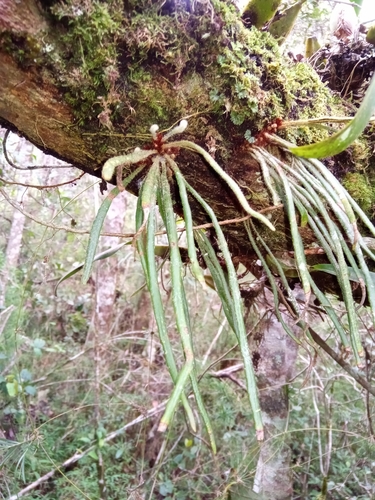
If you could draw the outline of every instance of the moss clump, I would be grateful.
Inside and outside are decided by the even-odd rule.
[[[113,112],[120,103],[120,97],[115,88],[115,83],[119,76],[117,64],[118,59],[117,40],[122,31],[122,4],[116,0],[105,3],[95,0],[90,0],[80,4],[57,4],[51,8],[52,13],[59,21],[57,29],[62,32],[58,42],[59,61],[54,65],[59,67],[59,81],[62,86],[70,88],[65,97],[73,109],[80,125],[97,117],[101,123],[108,128],[112,128],[111,116]]]
[[[365,175],[360,173],[353,172],[346,174],[342,181],[343,185],[352,197],[368,215],[370,213],[374,204],[374,198],[375,192],[373,187],[369,183]]]
[[[313,69],[306,63],[295,64],[283,56],[275,39],[268,32],[261,32],[254,28],[246,29],[240,22],[234,23],[235,16],[225,13],[224,18],[227,24],[223,30],[221,47],[216,46],[216,63],[211,74],[207,70],[208,80],[211,84],[210,97],[215,111],[229,115],[233,123],[238,126],[246,126],[254,135],[276,118],[291,119],[309,118],[327,114],[327,109],[338,115],[343,114],[341,103],[332,96],[329,91],[321,82]],[[302,143],[318,141],[328,136],[326,130],[315,128],[288,131],[288,139]],[[224,42],[230,35],[230,43]]]
[[[254,130],[261,129],[266,122],[284,114],[285,97],[281,91],[282,82],[286,77],[282,75],[284,61],[281,56],[276,42],[269,34],[260,32],[255,29],[248,30],[238,23],[234,26],[228,25],[227,30],[235,37],[228,47],[223,38],[222,47],[216,49],[217,54],[216,64],[213,68],[215,72],[211,75],[212,87],[210,93],[210,97],[215,109],[229,115],[234,125],[241,125],[245,123],[249,126],[251,122],[257,121],[258,125]]]
[[[12,55],[20,66],[24,68],[42,64],[44,59],[43,46],[39,38],[21,33],[4,33],[6,32],[0,34],[0,43],[4,49]]]

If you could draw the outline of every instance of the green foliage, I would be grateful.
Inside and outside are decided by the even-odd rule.
[[[133,252],[128,244],[111,258],[120,257],[123,262],[132,261],[132,271],[121,273],[117,301],[114,307],[115,328],[103,351],[101,369],[102,390],[96,400],[93,375],[97,366],[90,347],[83,353],[93,306],[92,288],[81,285],[77,275],[60,284],[58,298],[53,293],[55,281],[40,284],[41,276],[56,279],[84,257],[84,247],[75,234],[75,256],[66,242],[66,235],[59,231],[49,243],[50,253],[41,271],[45,250],[43,231],[34,224],[28,228],[33,240],[23,248],[21,260],[24,271],[16,275],[17,303],[21,300],[23,313],[11,349],[7,350],[8,358],[0,361],[3,371],[12,359],[16,363],[3,374],[4,380],[9,375],[23,384],[35,387],[37,393],[10,397],[3,382],[0,408],[0,426],[7,434],[16,433],[15,440],[7,439],[0,453],[2,461],[11,447],[18,450],[13,462],[6,460],[1,472],[1,491],[14,494],[24,486],[21,465],[27,485],[75,454],[94,446],[94,451],[60,473],[27,495],[32,499],[57,500],[93,498],[98,497],[98,451],[102,453],[108,497],[115,500],[130,498],[135,489],[147,498],[178,498],[190,500],[225,498],[227,485],[234,483],[251,485],[256,465],[257,451],[251,419],[251,409],[245,392],[229,380],[212,377],[211,370],[198,382],[207,412],[214,417],[212,424],[218,447],[217,459],[213,459],[207,444],[202,441],[201,434],[193,435],[187,429],[182,408],[178,408],[168,434],[155,433],[158,416],[133,426],[113,440],[102,443],[108,435],[164,400],[171,388],[157,333],[151,336],[147,329],[139,334],[133,333],[139,317],[152,316],[148,306],[137,310],[138,296],[131,296],[143,283],[139,261],[133,262]],[[332,414],[320,422],[323,429],[330,416],[335,435],[328,484],[332,500],[365,496],[373,471],[373,446],[367,440],[364,400],[355,386],[341,382],[324,393],[332,397]],[[296,495],[306,485],[309,498],[318,497],[323,480],[319,465],[320,452],[310,389],[304,373],[291,390],[292,401],[290,433],[293,450]],[[223,319],[216,293],[210,290],[197,293],[195,281],[187,272],[184,280],[194,331],[205,333],[195,336],[194,348],[201,360]],[[179,367],[183,361],[167,292],[163,297],[172,350]],[[225,328],[214,348],[214,358],[219,359],[235,342],[233,334]],[[76,205],[70,205],[70,214],[80,221],[90,212],[91,192],[86,199],[83,194]],[[314,364],[314,370],[327,380],[335,374],[342,380],[329,359]],[[31,199],[27,210],[43,215],[43,202],[49,207],[54,198],[45,199],[38,193],[37,203]],[[220,362],[220,368],[239,362],[239,354],[235,351]],[[164,286],[169,289],[170,264],[166,261],[162,272]],[[100,427],[95,423],[95,409],[99,403],[101,413]],[[323,415],[325,410],[324,399],[317,390],[318,404]],[[70,216],[62,214],[61,224],[69,225]],[[309,367],[309,361],[301,361],[300,371]],[[157,353],[154,359],[149,354],[153,345]],[[158,458],[165,437],[165,452]],[[50,220],[49,209],[45,220]]]
[[[269,32],[277,39],[279,44],[283,44],[295,25],[300,12],[306,0],[300,0],[299,2],[295,2],[290,6],[284,9],[279,15],[274,17],[271,22],[269,28]]]
[[[137,312],[137,301],[131,296],[143,285],[138,262],[130,274],[125,274],[114,309],[116,317],[110,339],[101,339],[100,351],[93,356],[87,332],[94,306],[92,285],[85,287],[76,280],[75,272],[68,273],[72,280],[61,284],[59,297],[55,299],[47,278],[54,280],[83,258],[79,236],[55,234],[53,244],[39,229],[29,232],[29,244],[22,257],[26,270],[16,276],[8,300],[20,305],[20,312],[6,333],[6,348],[0,361],[3,374],[1,379],[0,428],[16,435],[17,440],[0,438],[1,479],[14,493],[58,465],[60,472],[27,496],[52,500],[98,498],[98,469],[102,458],[108,498],[121,500],[138,493],[146,498],[191,499],[226,497],[226,485],[234,483],[250,485],[255,471],[257,453],[249,401],[238,387],[208,374],[200,380],[198,391],[194,389],[197,402],[202,399],[207,413],[216,417],[206,429],[218,439],[218,456],[214,461],[202,437],[199,425],[190,433],[179,406],[174,406],[176,417],[167,434],[156,433],[157,416],[134,425],[113,440],[106,440],[111,433],[164,400],[171,390],[169,378],[160,349],[160,342],[166,344],[167,340],[153,333],[153,324],[139,334],[135,325],[140,318],[151,316],[147,306]],[[296,493],[317,499],[326,483],[332,499],[368,497],[374,472],[374,446],[367,438],[365,402],[356,386],[340,382],[341,378],[328,359],[322,364],[315,359],[301,362],[301,370],[315,377],[307,391],[306,380],[297,379],[303,390],[293,390],[290,432],[293,444]],[[101,73],[108,56],[116,58],[109,41],[117,29],[112,18],[114,2],[85,2],[85,13],[77,15],[72,4],[60,5],[63,21],[71,23],[73,38],[65,40],[66,44],[77,44],[82,49],[75,53],[71,69],[78,89],[71,99],[78,107],[77,115],[82,120],[87,112],[92,118],[99,110],[91,111],[89,103],[96,105],[97,93],[107,91],[105,105],[112,106],[115,101],[111,80]],[[160,274],[165,289],[158,311],[166,326],[169,345],[163,356],[173,356],[175,368],[168,362],[169,372],[174,382],[189,353],[189,342],[180,350],[181,324],[176,332],[175,319],[169,299],[171,274],[178,287],[183,281],[184,289],[175,301],[190,309],[193,329],[205,334],[194,336],[194,352],[204,352],[223,316],[215,293],[198,293],[191,275],[181,277],[182,264],[175,251],[171,265],[167,262]],[[290,103],[281,77],[277,91],[259,96],[259,89],[249,74],[257,69],[250,58],[267,56],[253,43],[253,53],[242,40],[234,49],[233,59],[224,50],[217,62],[227,77],[210,91],[215,110],[226,110],[236,125],[253,120],[266,101],[276,115]],[[239,331],[240,299],[234,283],[238,279],[228,257],[225,268],[208,238],[202,233],[200,242],[230,325],[237,333],[242,349],[247,339]],[[141,197],[138,209],[138,229],[149,228],[147,238],[141,230],[136,242],[146,245],[143,264],[150,282],[151,256],[157,281],[160,267],[156,258],[154,233],[156,229],[155,198],[150,181],[151,192]],[[169,226],[169,236],[177,231],[171,208],[173,202],[162,165],[158,165],[159,200],[162,216]],[[157,47],[151,33],[142,48],[138,41],[134,45],[134,57],[147,57],[150,53],[174,62],[168,51],[179,47],[172,31],[165,47]],[[214,347],[216,358],[223,356],[223,364],[236,362],[240,356],[234,352],[230,360],[223,355],[235,340],[226,332]],[[300,214],[303,227],[314,214],[317,204],[313,209],[296,205],[297,211],[288,211],[291,219]],[[318,464],[327,458],[323,448],[330,442],[326,429],[333,430],[333,447],[328,473]],[[260,259],[269,252],[254,228],[249,226],[254,249],[261,246]],[[282,176],[275,175],[280,193],[287,204],[292,202]],[[59,466],[70,456],[89,450],[83,457],[67,469]],[[276,62],[267,61],[267,79],[278,74]],[[200,274],[193,268],[197,250],[189,242],[189,256],[194,276]],[[134,78],[147,85],[149,74],[138,70]],[[315,397],[318,410],[325,416],[317,426],[318,412],[312,410],[311,397]],[[346,310],[334,312],[348,330]],[[357,266],[346,269],[358,280],[364,278]],[[120,255],[128,262],[132,256],[131,249],[123,247]],[[191,217],[188,204],[183,206],[187,231]],[[187,186],[182,178],[178,187],[182,200]],[[312,74],[301,68],[301,81],[308,81]],[[93,262],[101,223],[94,243],[90,243]],[[167,112],[155,103],[155,111],[165,118]],[[293,84],[295,93],[303,91],[297,78]],[[349,183],[361,188],[361,179],[350,178]],[[84,204],[74,217],[84,219]],[[97,54],[91,50],[91,41],[101,47]],[[46,261],[43,252],[47,241],[50,254]],[[187,414],[191,401],[181,398]],[[296,259],[297,267],[304,263],[300,251]],[[178,169],[172,160],[169,165],[178,177]],[[284,76],[291,81],[293,73],[285,69]],[[81,64],[82,74],[74,74],[74,69]],[[278,295],[275,291],[275,307],[278,313]],[[226,247],[221,240],[221,251],[224,256]],[[324,219],[325,212],[320,210],[318,219]],[[367,414],[374,410],[367,401]],[[190,193],[199,200],[199,195],[190,188]],[[153,30],[159,29],[155,15]],[[330,297],[328,308],[336,308]],[[295,241],[299,228],[293,226]],[[174,233],[173,247],[179,247]],[[64,204],[71,198],[60,196]],[[369,201],[370,195],[367,191],[363,199]],[[246,137],[251,140],[251,133],[247,128]],[[113,252],[105,252],[104,257],[113,256]],[[99,385],[94,378],[99,371]],[[89,30],[82,29],[88,20]],[[276,258],[275,269],[281,268]],[[72,242],[76,253],[71,255]],[[330,264],[339,276],[336,265]],[[45,199],[38,198],[42,207]],[[149,40],[154,44],[147,50]]]
[[[306,158],[324,158],[338,154],[348,148],[362,133],[369,122],[375,110],[375,77],[373,77],[362,103],[353,120],[343,129],[327,139],[318,143],[297,147],[291,147],[290,149],[295,155]]]
[[[315,499],[320,498],[324,481],[327,482],[328,498],[335,500],[350,498],[370,499],[374,485],[373,482],[375,450],[368,432],[368,422],[363,418],[364,400],[350,384],[336,373],[334,368],[328,364],[319,363],[311,384],[307,390],[299,391],[291,390],[290,395],[291,406],[289,431],[292,437],[293,468],[295,475],[294,487],[295,495],[300,495]],[[319,390],[314,389],[314,382],[319,385]],[[373,413],[373,404],[368,410]],[[315,400],[316,404],[311,404],[311,399]]]
[[[252,25],[260,29],[269,21],[272,19],[281,3],[281,0],[250,0],[247,4],[242,13],[242,17],[246,20]]]

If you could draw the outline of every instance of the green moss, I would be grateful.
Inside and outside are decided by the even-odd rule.
[[[201,113],[213,112],[217,115],[218,129],[222,126],[228,131],[228,116],[233,125],[229,131],[243,137],[246,131],[254,135],[276,118],[304,118],[326,113],[327,99],[331,108],[332,97],[308,65],[289,62],[281,54],[276,40],[268,33],[245,28],[238,18],[238,14],[233,6],[219,0],[212,1],[217,14],[211,17],[208,4],[197,2],[189,14],[177,8],[173,15],[148,2],[128,3],[125,17],[121,0],[114,0],[104,3],[97,0],[88,0],[79,10],[71,3],[54,5],[53,14],[60,20],[59,29],[63,32],[59,39],[59,83],[70,90],[66,93],[66,99],[73,108],[80,125],[87,124],[99,118],[101,124],[111,129],[116,120],[136,132],[147,130],[150,124],[158,121],[160,126],[168,126],[180,117],[194,112]],[[308,128],[288,131],[288,138],[301,143],[316,141],[327,135],[325,131]]]
[[[374,204],[374,198],[375,192],[374,188],[370,185],[365,175],[363,174],[354,172],[346,174],[342,182],[343,185],[356,202],[357,202],[366,213],[370,213],[371,210]]]
[[[21,33],[9,33],[5,32],[0,34],[0,41],[2,48],[13,56],[21,67],[26,67],[38,65],[42,63],[44,59],[43,48],[40,39],[29,35],[25,35]]]
[[[47,58],[56,83],[65,90],[65,98],[73,109],[79,126],[96,126],[98,121],[109,130],[119,123],[129,131],[144,133],[153,122],[164,128],[185,115],[212,113],[216,115],[217,130],[223,137],[237,135],[240,139],[246,134],[252,137],[276,118],[291,119],[309,118],[329,114],[344,115],[340,100],[336,100],[322,84],[312,68],[306,64],[296,64],[283,56],[275,39],[268,33],[244,27],[234,6],[220,0],[213,0],[209,3],[196,2],[189,13],[177,6],[161,7],[146,0],[126,2],[125,11],[122,0],[88,0],[78,4],[69,0],[63,3],[57,1],[51,9],[55,23],[56,33],[47,34],[40,47],[37,41],[26,40],[17,46],[20,60],[25,61],[25,51],[33,60],[42,57],[44,67]],[[304,144],[318,141],[327,136],[327,129],[306,127],[285,129],[283,135],[291,141]],[[204,138],[206,133],[203,129],[195,136]],[[189,129],[195,134],[196,127],[192,122]],[[213,4],[215,12],[209,11]]]
[[[283,56],[275,39],[268,33],[259,31],[254,28],[247,30],[240,23],[235,24],[228,14],[226,30],[231,34],[235,41],[221,47],[216,58],[216,65],[207,79],[213,84],[209,94],[215,111],[229,115],[235,125],[245,127],[255,134],[276,118],[290,119],[297,118],[309,118],[327,114],[327,107],[342,115],[342,107],[322,84],[313,69],[307,64],[294,64]],[[307,143],[319,140],[327,136],[327,130],[315,128],[306,129],[291,129],[287,134],[290,140]]]
[[[160,87],[156,89],[154,81],[149,83],[143,82],[141,84],[135,83],[129,92],[129,100],[137,102],[137,116],[142,120],[142,124],[139,128],[139,133],[143,134],[151,124],[158,123],[160,127],[169,126],[174,120],[173,116],[171,116],[170,110],[175,109],[175,105],[172,103],[168,104],[168,95],[166,87],[166,83],[161,82]],[[147,124],[145,128],[144,124]]]
[[[117,38],[122,34],[122,23],[121,4],[116,1],[102,2],[91,0],[79,6],[72,4],[57,4],[51,9],[54,16],[60,21],[57,27],[61,32],[58,49],[59,59],[54,61],[59,70],[58,80],[61,85],[70,88],[65,97],[73,109],[80,125],[87,121],[98,117],[99,112],[106,112],[106,117],[103,117],[103,124],[110,128],[112,124],[109,117],[120,102],[119,96],[115,88],[115,83],[119,75],[118,68],[118,57]],[[55,57],[52,51],[50,58]]]
[[[282,67],[281,59],[277,62],[277,57],[281,58],[276,42],[266,33],[262,33],[254,29],[248,30],[238,25],[230,30],[236,32],[236,40],[229,47],[224,46],[217,56],[216,61],[214,85],[210,93],[211,100],[217,110],[219,106],[227,112],[235,125],[241,125],[245,122],[253,122],[261,117],[266,121],[281,115],[282,109],[282,98],[277,95],[278,91],[267,91],[264,82],[272,78],[274,84],[274,76]],[[272,112],[269,105],[272,101]]]

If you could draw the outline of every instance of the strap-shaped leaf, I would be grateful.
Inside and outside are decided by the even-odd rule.
[[[335,155],[345,150],[356,140],[366,127],[375,111],[375,76],[374,76],[368,89],[361,105],[353,120],[343,129],[329,138],[323,141],[305,146],[295,147],[289,147],[290,151],[297,156],[308,158],[323,158]]]
[[[100,260],[102,260],[109,257],[113,255],[126,245],[130,245],[130,242],[125,242],[127,243],[122,243],[114,247],[112,247],[96,255],[93,260],[94,262]],[[63,276],[60,278],[55,287],[54,292],[55,296],[57,293],[57,289],[62,282],[68,279],[78,273],[84,266],[84,264],[81,264],[75,267]]]
[[[83,284],[87,283],[92,271],[92,267],[95,259],[95,255],[103,224],[108,211],[113,200],[119,193],[119,190],[116,186],[108,195],[99,209],[90,232],[88,248],[87,249],[83,272],[82,281]],[[146,165],[142,165],[124,179],[123,184],[125,188],[141,171]]]

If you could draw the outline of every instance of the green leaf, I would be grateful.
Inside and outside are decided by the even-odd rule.
[[[8,382],[6,385],[7,391],[9,396],[11,397],[15,397],[18,393],[18,383],[14,381],[15,382]]]
[[[130,242],[126,242],[128,243],[123,243],[111,248],[104,251],[98,254],[94,257],[93,262],[107,258],[113,255],[118,251],[124,246],[130,244]],[[57,283],[54,292],[56,296],[58,286],[64,281],[68,279],[78,273],[84,266],[84,264],[80,264],[67,273],[62,277],[60,279]]]
[[[95,261],[95,254],[99,240],[103,224],[113,199],[119,194],[119,190],[116,186],[109,194],[103,202],[99,209],[91,229],[85,262],[83,266],[83,270],[82,283],[86,284],[91,274],[94,261]]]
[[[79,440],[85,443],[86,443],[90,444],[92,440],[92,439],[89,438],[85,436],[84,436],[80,438],[79,439]]]
[[[300,11],[302,7],[306,0],[300,0],[284,10],[280,15],[276,14],[272,20],[269,26],[269,31],[278,41],[279,45],[281,45],[289,35],[295,24]]]
[[[337,276],[337,274],[333,265],[329,264],[318,264],[310,267],[310,272],[317,271],[325,272],[326,273],[332,275]],[[358,282],[359,280],[357,275],[355,271],[352,267],[348,267],[348,273],[350,282],[351,281]],[[372,281],[375,283],[375,273],[373,272],[369,272]],[[363,279],[365,278],[363,273],[359,270],[359,273],[362,275]]]
[[[20,377],[22,381],[28,381],[32,380],[32,375],[30,371],[26,369],[22,369],[20,373]]]
[[[44,348],[46,343],[45,340],[38,338],[36,339],[34,339],[33,346],[33,347],[38,349],[42,349]]]
[[[300,147],[293,147],[289,148],[291,152],[297,156],[308,158],[323,158],[335,155],[347,149],[359,136],[368,124],[375,111],[375,76],[374,76],[368,89],[361,105],[353,120],[339,132],[324,141]]]
[[[159,489],[159,493],[163,496],[165,497],[166,496],[170,493],[173,493],[174,487],[173,483],[169,480],[166,481],[160,485]]]
[[[369,27],[366,37],[366,41],[371,44],[374,45],[375,45],[375,25],[373,25]]]
[[[89,242],[86,254],[86,259],[83,268],[82,284],[86,284],[91,274],[92,268],[95,258],[95,254],[99,240],[102,227],[108,211],[113,200],[119,193],[119,190],[116,186],[109,194],[103,202],[97,213],[90,232]],[[143,169],[145,165],[141,165],[123,180],[123,186],[126,187]]]
[[[242,13],[242,17],[247,21],[251,22],[251,24],[258,28],[260,28],[268,21],[273,17],[277,10],[282,0],[250,0],[247,4]]]
[[[93,450],[89,452],[88,455],[89,456],[95,460],[96,461],[98,461],[98,456],[96,452],[94,451],[96,450]]]
[[[27,394],[31,396],[35,396],[37,392],[36,388],[33,386],[27,385],[24,389],[26,393]]]
[[[362,6],[363,0],[350,0],[353,5],[355,11],[357,15],[358,16],[361,10]]]

